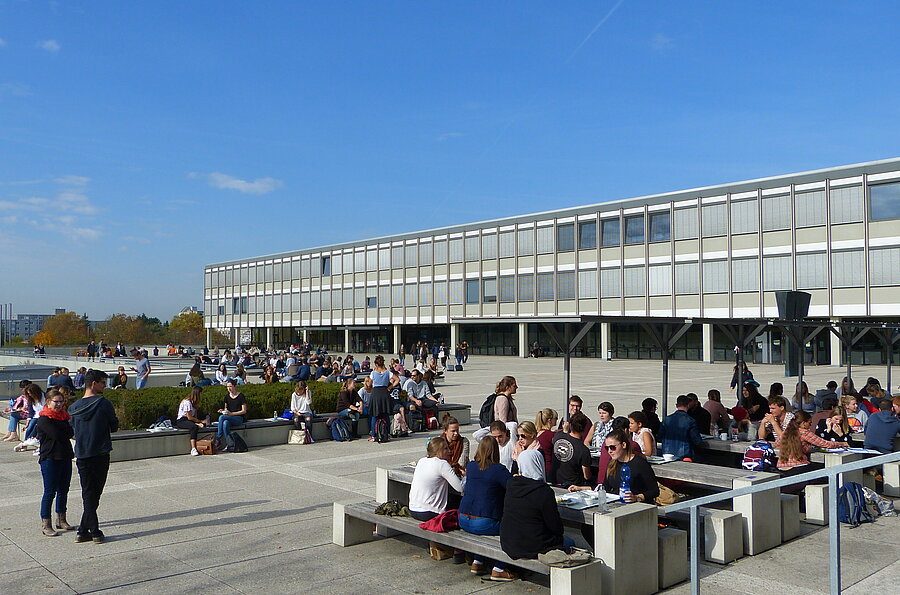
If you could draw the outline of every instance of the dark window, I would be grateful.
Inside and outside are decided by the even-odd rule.
[[[321,263],[321,272],[322,276],[331,276],[331,258],[326,256],[322,258]]]
[[[621,245],[620,232],[620,223],[619,219],[611,219],[602,221],[602,246],[606,247],[617,246]]]
[[[557,248],[559,252],[569,252],[574,251],[575,247],[574,228],[574,224],[566,224],[557,226]]]
[[[596,221],[589,221],[580,223],[579,224],[579,249],[581,250],[596,249]]]
[[[890,184],[875,185],[870,187],[870,219],[875,220],[900,219],[900,183],[892,183]]]
[[[668,212],[650,213],[650,242],[670,241],[670,216]]]
[[[369,308],[376,308],[377,306],[377,297],[371,296],[373,297],[367,297],[366,300],[366,307]]]
[[[244,314],[248,313],[248,299],[247,297],[244,297],[240,298],[240,303],[241,313]]]
[[[221,315],[225,315],[225,306],[223,305],[219,305],[218,308],[218,315],[223,316]]]
[[[483,303],[497,303],[497,279],[485,279],[483,282]]]
[[[479,280],[468,280],[465,285],[466,287],[466,304],[478,304],[480,296],[479,293]]]
[[[626,229],[625,236],[626,244],[639,244],[644,243],[644,219],[643,215],[638,215],[640,216],[628,217],[625,220]]]
[[[232,313],[235,314],[239,314],[240,312],[240,303],[239,298],[233,298],[232,301]]]

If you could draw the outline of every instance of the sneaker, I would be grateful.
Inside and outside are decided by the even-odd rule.
[[[40,448],[39,448],[33,452],[33,456],[40,456],[40,452],[41,454]]]
[[[195,448],[192,448],[190,454],[192,456],[198,456],[200,455],[199,451]]]
[[[99,530],[93,532],[91,537],[93,542],[98,544],[102,544],[104,541],[104,534]],[[510,579],[513,580],[515,579]]]
[[[21,443],[24,446],[38,446],[39,442],[36,437],[32,437],[25,440]]]
[[[490,581],[507,582],[518,580],[518,575],[514,573],[509,570],[503,570],[502,572],[498,572],[496,569],[492,569],[490,577]]]
[[[83,543],[91,541],[91,535],[88,533],[84,533],[79,531],[76,535],[76,539],[75,542],[78,543]]]
[[[487,569],[486,569],[485,565],[479,562],[473,562],[470,568],[470,573],[481,576],[487,573]]]

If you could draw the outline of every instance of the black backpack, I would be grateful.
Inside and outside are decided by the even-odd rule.
[[[240,435],[234,432],[230,432],[226,437],[226,442],[229,452],[238,453],[243,453],[248,452],[248,447],[246,443]]]
[[[389,441],[391,436],[391,424],[388,418],[384,416],[380,416],[375,420],[374,435],[375,441],[379,443],[385,443]]]
[[[482,428],[487,427],[494,421],[494,407],[496,399],[498,395],[495,392],[487,397],[481,407],[479,414],[479,423]]]

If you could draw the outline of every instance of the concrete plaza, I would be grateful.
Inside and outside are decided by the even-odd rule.
[[[330,543],[333,501],[374,496],[375,466],[390,466],[418,459],[424,454],[425,434],[380,445],[362,441],[259,448],[248,453],[203,457],[180,456],[113,464],[99,514],[108,542],[75,544],[73,532],[53,538],[41,536],[38,510],[42,483],[36,459],[29,453],[14,453],[8,443],[0,451],[3,479],[0,489],[0,593],[233,593],[247,592],[398,593],[549,592],[544,578],[499,585],[478,580],[463,566],[429,560],[427,550],[416,540],[388,539],[343,549]],[[704,565],[704,592],[765,593],[822,593],[828,591],[827,530],[803,525],[804,536],[779,548],[726,566]],[[540,407],[562,408],[562,360],[477,357],[471,357],[464,372],[448,374],[441,387],[448,401],[472,404],[474,414],[499,377],[509,373],[519,380],[517,399],[520,420],[530,419]],[[889,518],[855,529],[842,528],[844,586],[848,593],[892,592],[900,580],[900,518]],[[594,418],[599,401],[610,400],[622,415],[639,408],[643,398],[660,394],[660,361],[621,361],[573,360],[572,390],[586,400],[586,413]],[[730,392],[731,365],[673,361],[670,367],[670,411],[679,392],[721,389],[726,406],[735,404]],[[811,390],[843,375],[843,369],[824,367],[807,369]],[[791,387],[779,366],[753,366],[754,373],[764,387],[777,380]],[[69,520],[76,523],[82,510],[76,470],[70,495]],[[861,380],[870,375],[885,379],[884,367],[860,367],[854,375]],[[671,591],[689,593],[688,583]]]

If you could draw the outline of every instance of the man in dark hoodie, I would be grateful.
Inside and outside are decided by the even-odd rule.
[[[104,371],[90,369],[85,375],[85,395],[69,407],[75,440],[75,452],[82,490],[83,513],[76,537],[76,542],[80,543],[92,540],[96,543],[102,543],[105,535],[100,531],[97,510],[107,478],[112,447],[110,433],[118,430],[118,421],[112,404],[102,396],[108,376]]]

